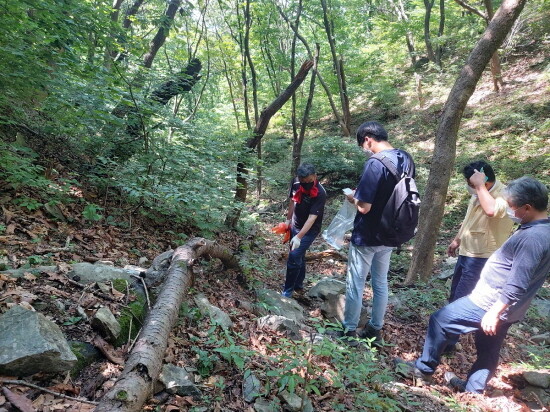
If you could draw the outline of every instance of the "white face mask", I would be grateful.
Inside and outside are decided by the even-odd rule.
[[[509,207],[507,207],[507,214],[510,219],[516,223],[521,224],[523,219],[515,216],[515,211]]]
[[[477,196],[477,193],[475,189],[467,185],[466,187],[468,192],[472,195]]]

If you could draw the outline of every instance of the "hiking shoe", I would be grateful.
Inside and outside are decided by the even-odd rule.
[[[382,346],[383,342],[381,335],[381,330],[378,330],[373,327],[369,324],[367,324],[367,325],[364,329],[359,332],[358,333],[359,338],[364,339],[369,339],[371,346],[375,346],[379,347]]]
[[[413,381],[415,386],[422,386],[430,384],[432,381],[432,375],[426,374],[421,371],[416,367],[414,362],[410,361],[405,361],[399,358],[394,358],[393,362],[397,373],[402,376],[406,378],[411,378]]]
[[[444,373],[444,378],[448,385],[452,388],[459,392],[464,392],[465,390],[466,385],[466,381],[459,378],[457,376],[454,372],[448,371]]]

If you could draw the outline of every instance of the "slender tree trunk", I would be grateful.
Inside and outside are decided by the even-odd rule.
[[[318,65],[320,45],[316,43],[316,51],[310,84],[308,98],[304,111],[299,135],[297,141],[293,144],[292,157],[292,163],[290,176],[289,180],[293,179],[300,164],[301,160],[301,152],[310,111],[312,106],[315,91],[316,71]]]
[[[333,63],[333,67],[338,81],[341,104],[343,115],[342,117],[347,131],[346,137],[350,135],[351,121],[351,115],[349,111],[349,101],[346,92],[346,87],[344,83],[344,78],[342,77],[343,69],[340,64],[341,60],[337,56],[332,25],[328,17],[328,10],[326,0],[321,0],[321,4],[323,11],[323,20],[328,42],[330,47]]]
[[[290,71],[291,79],[293,79],[295,75],[296,54],[297,32],[299,28],[301,12],[302,12],[302,0],[299,0],[298,7],[296,13],[296,19],[294,24],[297,30],[293,32],[293,37],[291,45],[291,59],[290,63],[291,69]],[[292,94],[291,115],[291,120],[293,136],[293,146],[295,145],[298,139],[297,121],[296,112],[297,101],[296,94]]]
[[[439,39],[443,36],[445,24],[445,0],[440,0],[439,8],[440,10],[440,16],[438,32],[438,39]],[[439,43],[436,48],[435,56],[437,65],[441,67],[442,67],[442,60],[443,45]]]
[[[175,15],[181,4],[181,0],[170,0],[165,16],[155,36],[151,42],[149,51],[145,55],[143,59],[143,66],[146,68],[150,68],[157,53],[160,48],[164,43],[168,35],[170,29],[172,25]]]
[[[424,37],[428,59],[435,63],[436,61],[435,55],[432,44],[431,40],[430,29],[430,25],[431,13],[433,6],[435,0],[424,0],[425,9],[426,9],[424,17]]]
[[[499,55],[497,50],[493,55],[491,59],[491,72],[493,80],[494,91],[499,92],[501,87],[505,85],[503,80],[501,67]],[[486,8],[487,14],[487,22],[489,23],[492,19],[494,15],[493,9],[492,0],[484,0],[484,4]]]
[[[477,15],[483,19],[488,26],[493,16],[493,6],[491,0],[483,0],[487,12],[486,14],[462,0],[455,0],[455,2],[465,9],[472,13]],[[491,59],[491,72],[493,80],[494,92],[500,92],[500,86],[503,86],[504,84],[501,71],[500,59],[498,55],[498,48],[493,55]]]
[[[220,50],[220,55],[222,63],[224,67],[224,75],[226,79],[233,109],[236,121],[237,130],[240,131],[240,124],[238,112],[232,84],[230,76],[230,72],[227,63],[225,59],[225,54],[221,46],[221,42],[222,40],[220,35],[216,29],[216,35],[218,39],[218,46]]]
[[[344,136],[350,136],[350,129],[346,125],[339,113],[334,102],[330,89],[324,80],[321,73],[317,69],[316,74],[326,94],[334,116],[339,124],[341,129]],[[309,59],[313,60],[314,56],[312,52],[306,39],[301,35],[299,33],[298,29],[292,24],[279,5],[277,7],[281,16],[287,23],[291,28],[302,43],[306,49],[308,54]]]
[[[308,60],[303,63],[296,76],[291,83],[270,105],[263,109],[255,126],[252,137],[246,143],[245,150],[250,152],[254,150],[259,142],[263,137],[266,131],[270,121],[274,114],[288,101],[305,79],[309,71],[312,67],[314,63]],[[235,196],[237,206],[234,210],[230,212],[226,218],[225,224],[230,227],[235,228],[240,216],[240,208],[246,200],[248,185],[247,179],[248,171],[247,166],[243,160],[237,163],[237,186]]]
[[[418,277],[425,281],[432,273],[435,246],[443,215],[446,196],[456,153],[456,139],[463,112],[485,68],[493,55],[503,42],[523,8],[527,0],[504,0],[489,24],[485,32],[470,54],[466,63],[454,85],[449,95],[437,128],[435,146],[425,193],[420,212],[419,228],[416,237],[411,264],[406,279],[406,284],[414,283]]]

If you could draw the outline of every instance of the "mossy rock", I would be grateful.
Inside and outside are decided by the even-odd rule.
[[[147,310],[147,307],[144,299],[138,296],[136,301],[129,303],[127,307],[123,308],[120,315],[117,319],[121,327],[121,331],[119,336],[113,344],[118,347],[124,344],[128,341],[128,335],[131,339],[135,339],[145,318]],[[131,331],[130,328],[130,323],[131,325]]]
[[[76,377],[81,373],[83,369],[87,367],[93,363],[101,359],[101,353],[92,345],[88,343],[79,341],[70,341],[69,344],[71,350],[77,358],[77,362],[70,372],[72,377]]]

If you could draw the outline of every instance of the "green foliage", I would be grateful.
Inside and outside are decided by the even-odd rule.
[[[200,349],[199,347],[193,346],[192,349],[197,355],[196,362],[195,366],[200,376],[204,378],[210,376],[215,367],[216,364],[219,360],[218,356],[207,351]]]
[[[87,204],[84,209],[82,213],[82,217],[83,216],[85,220],[92,222],[96,222],[102,219],[103,217],[104,216],[97,213],[103,209],[97,205],[93,204]]]
[[[117,347],[127,343],[128,339],[134,339],[137,337],[146,315],[147,306],[144,297],[137,295],[135,301],[130,303],[122,309],[120,315],[117,319],[121,327],[121,331],[119,336],[113,345]]]
[[[365,155],[359,150],[355,141],[348,140],[341,137],[320,137],[315,139],[309,140],[304,144],[303,157],[303,162],[309,162],[316,166],[319,176],[327,182],[326,189],[331,192],[341,192],[341,189],[348,187],[355,187],[360,176],[366,159]]]
[[[224,360],[231,364],[235,366],[242,371],[245,367],[247,360],[253,353],[253,352],[238,344],[237,344],[235,340],[229,331],[223,330],[223,334],[217,342],[217,347],[213,350],[220,354]]]
[[[79,316],[77,317],[72,316],[74,317],[69,317],[67,320],[62,323],[62,325],[67,326],[74,325],[81,321],[82,319],[83,318]]]

